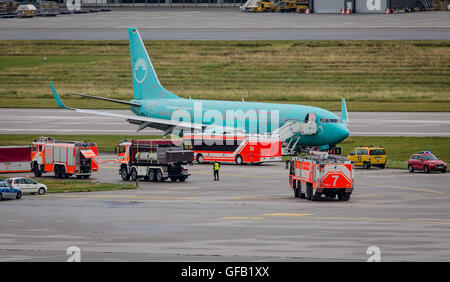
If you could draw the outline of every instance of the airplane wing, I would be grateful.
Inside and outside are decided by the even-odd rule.
[[[164,131],[164,135],[170,134],[174,128],[182,129],[187,129],[202,130],[207,127],[206,125],[187,122],[182,122],[178,121],[155,118],[138,116],[134,115],[126,115],[114,113],[100,111],[94,110],[80,109],[68,107],[63,103],[59,95],[56,91],[51,81],[50,84],[53,94],[58,106],[64,109],[71,110],[82,113],[95,115],[106,116],[114,118],[119,118],[127,121],[132,124],[139,125],[137,132],[147,127],[155,128]],[[135,106],[139,106],[139,104],[124,102],[130,105]],[[88,96],[87,94],[82,96]]]

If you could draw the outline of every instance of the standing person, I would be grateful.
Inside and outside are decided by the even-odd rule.
[[[214,181],[219,181],[219,175],[220,163],[217,161],[215,161],[213,165],[214,179]]]

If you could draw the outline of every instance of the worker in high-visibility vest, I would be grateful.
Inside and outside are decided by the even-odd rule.
[[[213,165],[214,177],[214,181],[219,181],[219,177],[220,163],[216,161],[215,161]]]

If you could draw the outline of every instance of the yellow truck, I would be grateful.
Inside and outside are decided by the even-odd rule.
[[[372,166],[376,166],[382,169],[386,168],[385,167],[387,158],[386,157],[386,153],[385,149],[381,147],[369,146],[364,146],[360,147],[354,148],[352,152],[346,157],[353,162],[355,166],[361,166],[366,169],[368,169]]]
[[[276,6],[276,9],[274,9],[278,12],[295,12],[297,8],[297,1],[279,1]]]
[[[305,13],[306,11],[309,7],[309,1],[297,1],[296,6],[296,12],[299,13]]]
[[[276,8],[274,3],[272,2],[270,2],[258,1],[256,6],[252,7],[251,8],[251,12],[261,13],[262,12],[273,12],[275,9]]]

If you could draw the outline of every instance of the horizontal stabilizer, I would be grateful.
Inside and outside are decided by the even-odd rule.
[[[170,120],[140,116],[125,115],[116,113],[106,112],[94,110],[80,109],[67,107],[63,102],[57,92],[52,83],[50,81],[50,85],[55,99],[58,106],[64,109],[71,110],[82,113],[101,116],[105,116],[125,120],[132,124],[139,125],[139,131],[147,127],[155,128],[161,130],[163,130],[165,134],[169,134],[174,128],[178,127],[178,129],[198,130],[202,130],[207,126],[202,124],[197,124],[189,122],[183,122],[174,120]]]
[[[65,94],[74,95],[85,97],[97,99],[106,101],[111,102],[123,104],[131,106],[139,107],[140,105],[139,103],[135,103],[121,100],[119,100],[108,98],[96,96],[84,94],[78,93],[70,92]]]

